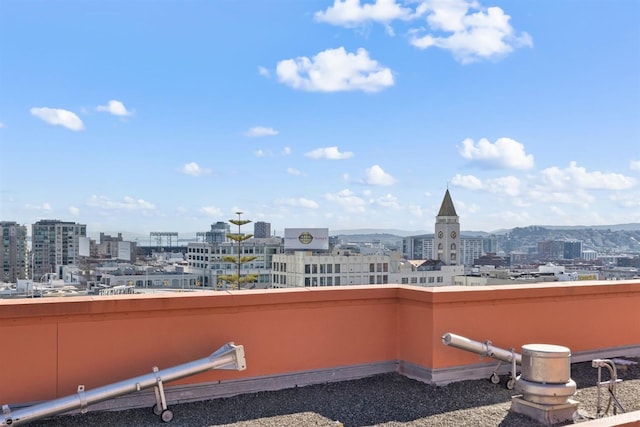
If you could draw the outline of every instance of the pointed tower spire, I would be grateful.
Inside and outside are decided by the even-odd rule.
[[[448,189],[447,189],[441,206],[439,211],[438,216],[445,216],[456,217],[458,216],[456,212]]]

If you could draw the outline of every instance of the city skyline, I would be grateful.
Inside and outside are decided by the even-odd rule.
[[[215,221],[229,221],[241,210],[243,218],[271,223],[272,229],[326,227],[330,230],[371,229],[431,230],[445,191],[449,188],[464,230],[488,231],[533,225],[584,226],[640,222],[640,28],[636,24],[640,6],[636,1],[587,2],[491,1],[314,1],[300,2],[86,2],[15,2],[3,4],[0,24],[0,219],[28,226],[45,218],[86,224],[89,232],[207,231]]]

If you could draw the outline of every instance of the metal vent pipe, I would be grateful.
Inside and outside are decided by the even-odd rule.
[[[221,347],[208,357],[161,370],[154,366],[153,373],[132,378],[100,387],[85,391],[83,385],[79,386],[76,394],[19,409],[12,412],[7,404],[2,406],[2,414],[0,414],[0,426],[10,426],[24,424],[39,419],[79,409],[86,413],[86,406],[145,389],[154,387],[156,392],[156,405],[153,412],[161,416],[163,421],[170,421],[174,416],[166,407],[163,383],[172,381],[190,376],[213,369],[234,370],[246,370],[246,364],[243,346],[234,344],[230,342]]]
[[[442,336],[443,344],[478,354],[482,356],[487,356],[505,362],[510,363],[515,360],[516,364],[520,365],[522,361],[522,355],[514,352],[514,351],[493,346],[490,341],[481,342],[472,340],[462,336],[451,333],[447,333]]]

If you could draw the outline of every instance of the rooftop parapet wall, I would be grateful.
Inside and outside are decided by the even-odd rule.
[[[283,375],[298,372],[318,371],[388,362],[407,363],[427,371],[478,364],[478,355],[441,345],[443,333],[451,332],[477,340],[491,339],[495,346],[520,348],[525,343],[551,343],[567,346],[574,352],[587,352],[605,348],[640,347],[640,280],[620,282],[591,282],[473,288],[457,287],[425,288],[392,285],[257,291],[238,291],[44,299],[0,300],[0,333],[6,343],[0,361],[3,368],[3,385],[0,389],[0,404],[27,403],[75,394],[79,383],[89,389],[151,372],[152,367],[166,368],[206,356],[227,341],[245,346],[247,371],[212,371],[184,379],[174,384],[195,384]]]

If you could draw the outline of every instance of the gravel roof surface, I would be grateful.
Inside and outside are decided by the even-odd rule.
[[[509,412],[511,396],[516,393],[505,388],[506,377],[496,386],[487,380],[462,381],[443,386],[433,386],[395,374],[384,374],[356,380],[321,384],[269,392],[262,392],[199,402],[169,405],[174,414],[174,420],[166,424],[148,408],[111,412],[91,412],[84,414],[62,416],[33,422],[30,426],[53,427],[107,426],[138,427],[155,426],[190,427],[231,426],[237,427],[338,426],[338,420],[345,427],[380,426],[472,426],[476,427],[487,426],[539,426],[540,424],[522,415]],[[573,399],[580,402],[579,413],[584,421],[595,418],[597,405],[597,369],[592,367],[590,362],[573,364],[571,377],[579,388]],[[620,370],[617,375],[624,381],[617,385],[616,395],[627,412],[640,410],[640,363]],[[605,388],[601,388],[603,411],[609,399]],[[608,370],[602,369],[602,380],[609,380]],[[631,361],[640,362],[640,358],[626,358]]]

